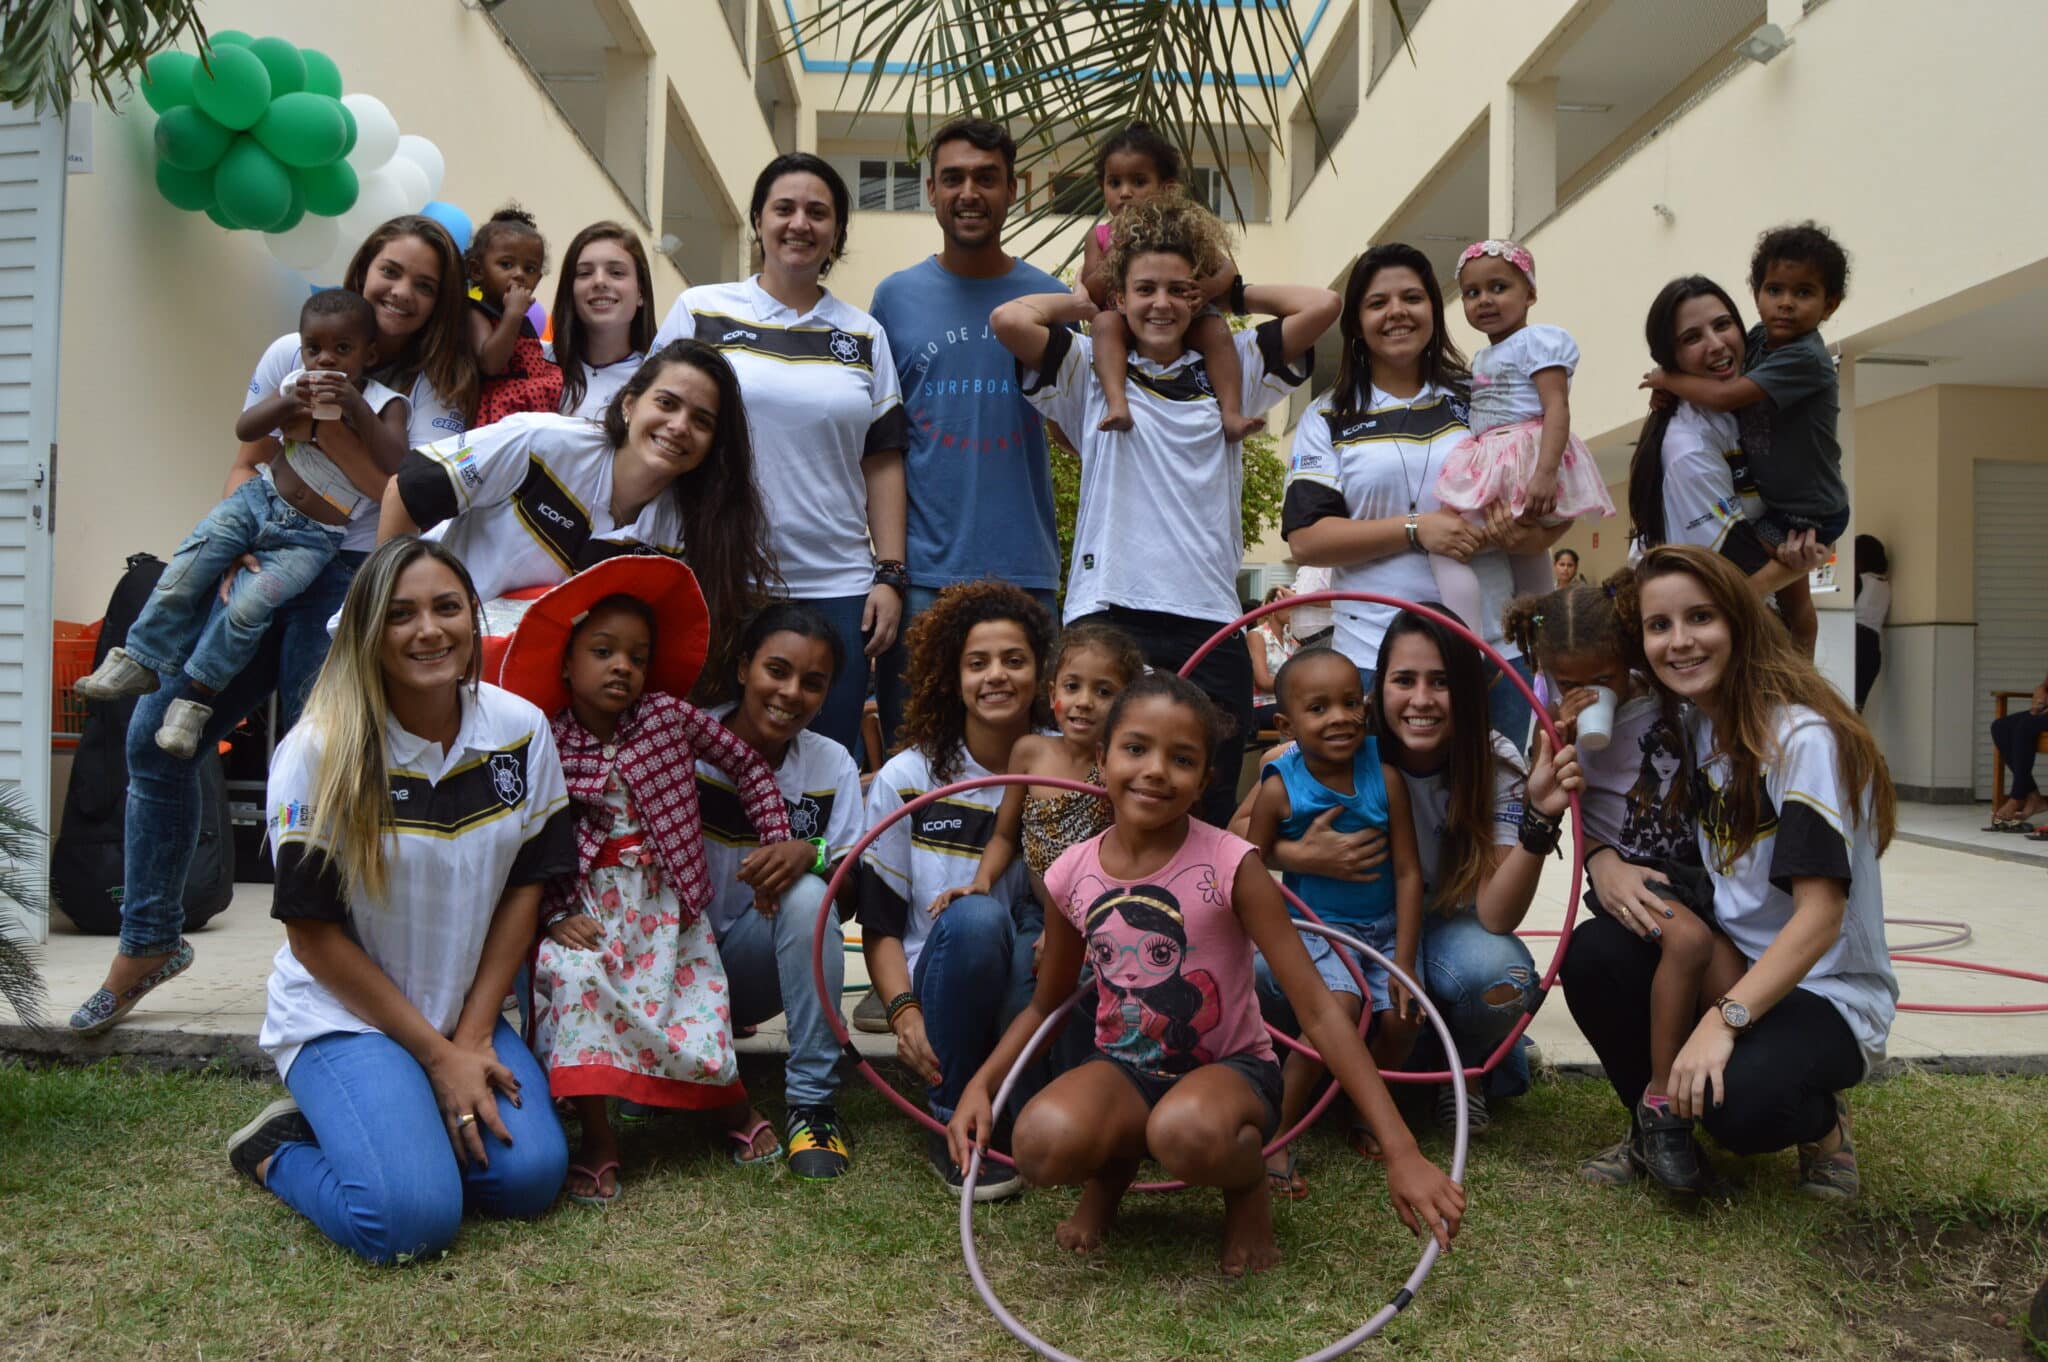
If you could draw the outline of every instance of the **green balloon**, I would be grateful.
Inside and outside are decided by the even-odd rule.
[[[154,130],[154,139],[159,158],[178,169],[193,172],[208,170],[218,164],[234,139],[233,133],[195,107],[183,106],[166,111],[159,117]]]
[[[264,65],[270,77],[273,98],[304,90],[307,74],[306,64],[297,47],[287,40],[277,37],[266,37],[253,40],[249,49]]]
[[[155,182],[163,197],[174,206],[184,211],[204,211],[212,207],[215,201],[214,177],[210,170],[190,171],[180,169],[166,161],[159,160],[155,169]]]
[[[352,111],[338,100],[336,106],[340,108],[345,125],[346,133],[341,156],[345,157],[352,153],[356,143],[358,134],[358,126]]]
[[[218,204],[213,204],[203,210],[207,216],[219,226],[230,231],[244,230],[243,225],[229,217],[222,211]]]
[[[222,125],[237,130],[247,130],[261,120],[271,101],[272,93],[269,73],[263,62],[248,48],[216,46],[210,55],[211,72],[203,67],[195,72],[192,81],[195,101],[199,108]]]
[[[254,41],[251,35],[243,31],[230,29],[208,34],[206,41],[212,47],[232,46],[246,48],[250,47]]]
[[[306,91],[339,99],[343,92],[343,83],[341,75],[335,62],[323,52],[309,48],[302,48],[298,50],[306,70],[305,82],[302,88]]]
[[[150,107],[161,114],[174,108],[192,105],[193,100],[192,80],[199,65],[198,58],[191,53],[167,49],[151,57],[146,64],[142,92]]]
[[[268,230],[274,232],[286,232],[297,226],[306,214],[304,193],[296,183],[292,187],[292,196],[289,208],[285,217]]]
[[[340,216],[354,206],[359,193],[359,182],[353,168],[344,161],[336,161],[329,164],[301,170],[296,178],[303,191],[307,211],[315,215],[333,217]]]
[[[287,165],[302,168],[326,164],[342,156],[348,130],[339,100],[302,91],[283,95],[273,100],[264,117],[251,132],[267,151]]]
[[[289,212],[293,198],[293,185],[286,167],[250,137],[238,137],[215,171],[216,204],[232,219],[256,230],[272,230]]]

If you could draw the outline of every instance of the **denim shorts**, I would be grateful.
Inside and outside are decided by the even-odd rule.
[[[1316,933],[1298,929],[1299,937],[1322,982],[1332,992],[1360,998],[1360,987],[1334,942]],[[1391,915],[1370,924],[1333,923],[1329,924],[1357,938],[1391,958],[1396,950],[1396,919]],[[1358,955],[1357,963],[1371,994],[1372,1012],[1392,1009],[1389,971],[1368,956]],[[1263,955],[1254,953],[1255,981],[1263,997],[1281,1000],[1277,984]],[[1419,942],[1414,973],[1420,983],[1424,956]],[[1291,1022],[1292,1008],[1286,1009]]]
[[[1242,1074],[1262,1101],[1266,1113],[1261,1125],[1262,1138],[1270,1139],[1277,1129],[1282,1095],[1282,1075],[1278,1060],[1245,1052],[1240,1052],[1214,1062]],[[1101,1062],[1112,1065],[1133,1085],[1148,1109],[1154,1108],[1185,1074],[1164,1074],[1139,1068],[1097,1049],[1083,1063]]]

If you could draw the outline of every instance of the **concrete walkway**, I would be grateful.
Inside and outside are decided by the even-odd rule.
[[[268,1066],[254,1042],[261,1023],[266,976],[283,931],[268,915],[270,887],[242,884],[230,909],[191,938],[198,958],[191,972],[156,992],[123,1025],[96,1041],[77,1041],[62,1029],[63,1019],[99,984],[113,949],[112,938],[80,936],[61,915],[53,920],[42,964],[49,984],[52,1031],[39,1036],[19,1027],[0,1027],[0,1051],[79,1061],[114,1054],[185,1063],[220,1061],[261,1073]],[[1888,917],[1951,918],[1969,923],[1975,938],[1941,956],[2048,973],[2048,855],[2005,859],[1988,853],[2008,850],[1960,851],[1900,837],[1883,862]],[[1890,1053],[1896,1060],[1952,1069],[2048,1071],[2048,1014],[2012,1016],[1945,1016],[1901,1012],[1892,1034]],[[2048,985],[1921,965],[1897,966],[1905,1003],[2048,1004]],[[1559,997],[1548,1000],[1530,1029],[1549,1061],[1565,1069],[1593,1070],[1592,1054]],[[1547,878],[1526,925],[1530,931],[1558,929],[1564,916],[1565,880],[1561,866]],[[784,1046],[780,1018],[738,1046],[744,1052],[779,1052]],[[1896,925],[1889,934],[1899,948],[1940,935],[1940,930]],[[857,1046],[873,1059],[894,1054],[892,1038],[855,1034]],[[1540,965],[1547,968],[1556,940],[1532,936],[1529,943]],[[848,957],[849,983],[863,978],[856,955]],[[1928,826],[1917,812],[1934,806],[1913,806],[1912,825]],[[1947,835],[1967,841],[1959,823]]]

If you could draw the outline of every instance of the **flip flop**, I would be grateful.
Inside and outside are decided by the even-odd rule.
[[[1349,1145],[1360,1157],[1373,1162],[1385,1162],[1385,1156],[1377,1138],[1367,1125],[1361,1123],[1355,1123],[1350,1126],[1348,1141]]]
[[[580,1204],[599,1206],[608,1206],[618,1200],[621,1189],[615,1178],[613,1189],[609,1195],[602,1193],[602,1179],[607,1172],[615,1174],[620,1167],[619,1160],[609,1160],[601,1163],[594,1169],[578,1164],[569,1165],[568,1172],[573,1175],[581,1175],[589,1179],[594,1192],[589,1194],[573,1192],[568,1192],[569,1199]]]
[[[1306,1199],[1309,1194],[1309,1187],[1305,1178],[1298,1172],[1295,1155],[1291,1151],[1286,1154],[1286,1164],[1282,1170],[1267,1169],[1270,1197],[1275,1200],[1298,1201]]]
[[[2028,834],[2032,832],[2034,828],[2028,817],[2000,818],[1994,816],[1989,824],[1985,825],[1981,830],[1986,832]]]
[[[731,1157],[734,1164],[742,1167],[776,1163],[784,1157],[785,1151],[778,1135],[771,1151],[760,1154],[753,1154],[754,1145],[759,1133],[765,1129],[774,1135],[773,1126],[765,1119],[760,1119],[744,1130],[727,1130],[726,1137],[740,1146],[732,1152]]]

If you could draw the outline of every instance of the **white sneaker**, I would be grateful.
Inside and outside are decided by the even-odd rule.
[[[128,654],[122,647],[115,646],[92,673],[76,681],[72,687],[78,695],[93,701],[111,701],[155,691],[159,685],[158,674]]]
[[[155,736],[155,743],[167,753],[183,759],[189,759],[195,754],[202,730],[213,714],[211,707],[186,699],[172,701]]]

